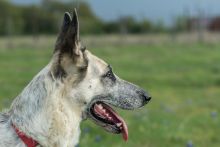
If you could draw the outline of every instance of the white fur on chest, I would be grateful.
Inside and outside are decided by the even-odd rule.
[[[56,101],[56,103],[54,105],[50,103],[48,111],[46,111],[47,115],[49,118],[50,121],[51,119],[50,126],[48,132],[48,136],[49,144],[46,146],[61,147],[71,147],[77,145],[80,135],[80,130],[81,114],[76,111],[71,110],[76,108],[73,107],[72,109],[71,107],[67,101],[60,99],[62,100]]]

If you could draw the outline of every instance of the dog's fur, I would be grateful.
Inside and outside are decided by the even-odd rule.
[[[12,126],[13,123],[18,129],[38,142],[42,147],[72,147],[78,143],[80,132],[80,122],[85,119],[88,118],[94,119],[90,112],[91,105],[96,101],[101,101],[125,109],[132,109],[141,107],[149,101],[149,96],[139,87],[122,80],[111,72],[112,70],[110,66],[102,60],[93,55],[80,44],[79,37],[79,28],[77,15],[75,10],[72,19],[69,13],[65,13],[62,27],[56,43],[55,50],[52,59],[48,65],[37,75],[34,78],[14,101],[9,110],[0,114],[0,147],[25,147],[25,144],[19,139]],[[107,130],[114,133],[118,132],[111,127],[95,120],[97,124],[102,126]]]

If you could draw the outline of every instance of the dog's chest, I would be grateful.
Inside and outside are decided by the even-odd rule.
[[[51,120],[51,125],[49,129],[49,136],[50,144],[55,147],[65,147],[74,146],[78,143],[80,134],[80,129],[81,115],[79,114],[74,114],[72,110],[64,103],[58,103],[60,104],[55,107],[57,108],[53,108],[50,116],[52,121]]]

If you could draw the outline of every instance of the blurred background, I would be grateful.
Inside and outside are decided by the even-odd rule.
[[[97,126],[90,121],[83,122],[82,129],[81,139],[79,147],[93,146],[98,147],[110,146],[115,147],[207,147],[220,147],[220,138],[218,135],[220,131],[220,38],[220,0],[214,0],[121,0],[113,0],[109,1],[105,0],[88,0],[86,1],[76,0],[2,0],[0,2],[0,108],[5,109],[9,107],[12,100],[16,97],[32,78],[36,74],[48,63],[52,55],[57,34],[62,21],[64,12],[68,11],[72,13],[75,6],[78,10],[80,23],[81,38],[84,44],[96,55],[110,63],[114,69],[115,73],[125,79],[141,86],[151,94],[153,98],[151,102],[144,108],[133,111],[118,110],[127,122],[129,129],[129,140],[125,143],[120,135],[114,135],[106,132],[101,128]]]

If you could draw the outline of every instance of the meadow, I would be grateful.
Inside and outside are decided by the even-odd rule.
[[[168,41],[160,44],[155,43],[113,44],[104,44],[87,46],[89,50],[106,61],[111,64],[115,73],[122,78],[141,86],[149,92],[153,97],[150,103],[143,108],[133,111],[117,110],[126,121],[129,129],[129,138],[128,142],[124,142],[121,136],[108,133],[88,120],[82,123],[81,129],[82,131],[79,147],[104,147],[108,146],[113,147],[186,147],[220,147],[220,137],[218,136],[220,131],[220,43],[200,43],[196,42],[186,43],[175,43]],[[43,45],[34,41],[26,46],[24,43],[7,44],[7,39],[1,38],[0,41],[0,108],[4,109],[9,107],[12,100],[16,97],[32,78],[36,74],[47,64],[51,57],[53,50],[53,42],[56,40],[50,39]]]

